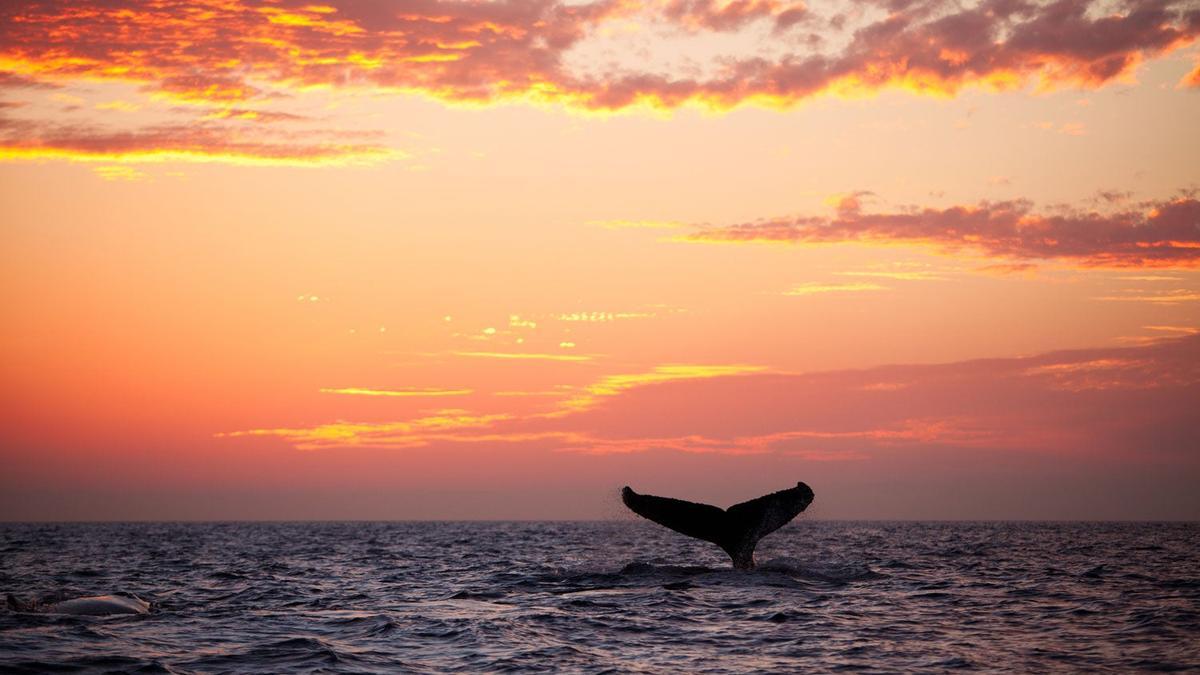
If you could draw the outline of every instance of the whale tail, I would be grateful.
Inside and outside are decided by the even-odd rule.
[[[788,523],[811,503],[814,496],[812,490],[801,481],[793,488],[773,493],[723,509],[714,506],[670,498],[639,494],[627,486],[622,489],[622,500],[629,509],[641,516],[682,534],[716,544],[729,555],[736,569],[752,569],[754,565],[754,550],[759,540]]]

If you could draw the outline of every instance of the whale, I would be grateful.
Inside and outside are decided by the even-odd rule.
[[[84,616],[102,616],[118,614],[149,614],[150,604],[135,596],[129,595],[107,595],[83,597],[48,603],[24,602],[10,594],[6,598],[6,606],[13,612],[30,612]]]
[[[637,493],[627,485],[621,491],[622,501],[631,511],[644,518],[682,534],[715,544],[729,555],[734,569],[747,570],[755,568],[754,551],[759,540],[785,525],[806,509],[813,500],[814,494],[810,487],[801,481],[794,487],[776,492],[723,509],[715,506],[677,499]]]

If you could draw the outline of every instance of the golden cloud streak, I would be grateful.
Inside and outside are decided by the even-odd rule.
[[[742,365],[664,365],[643,373],[607,375],[578,390],[570,406],[555,412],[522,415],[482,414],[452,408],[407,421],[370,423],[338,422],[307,427],[258,428],[216,435],[221,438],[275,437],[302,449],[346,447],[417,448],[461,444],[541,444],[539,451],[618,453],[654,450],[738,454],[774,452],[795,453],[937,445],[949,447],[1036,448],[1057,453],[1065,442],[1076,442],[1075,449],[1085,453],[1108,432],[1101,422],[1098,436],[1072,414],[1045,428],[1047,402],[1061,400],[1061,393],[1095,397],[1097,420],[1111,421],[1130,401],[1141,400],[1157,408],[1166,406],[1176,423],[1186,424],[1200,376],[1196,358],[1200,335],[1180,326],[1154,326],[1184,336],[1164,339],[1142,347],[1080,350],[1017,358],[794,375],[777,374],[684,389],[655,389],[652,385],[753,374],[765,369]],[[738,421],[731,427],[721,415],[697,422],[703,431],[678,436],[679,420],[657,417],[666,411],[677,411],[680,397],[693,397],[703,410],[727,410]],[[957,392],[952,401],[927,405],[927,392]],[[630,409],[649,413],[626,428],[620,421]],[[616,398],[613,409],[594,410],[594,405],[603,397]],[[995,388],[1000,399],[978,394],[1001,381],[1009,383]],[[792,400],[805,400],[804,412],[793,409]],[[1014,417],[1028,416],[1029,425],[1013,424]],[[745,406],[756,413],[747,418],[737,412]],[[1152,389],[1163,394],[1145,398]]]
[[[521,432],[485,434],[461,434],[459,430],[489,428],[500,422],[521,421],[507,414],[475,414],[458,409],[441,411],[441,414],[401,422],[369,423],[339,422],[299,428],[263,428],[215,434],[219,438],[268,436],[287,440],[297,448],[309,450],[330,447],[380,447],[407,448],[424,447],[435,441],[474,443],[488,441],[501,442],[555,439],[564,441],[571,448],[580,445],[594,445],[599,442],[573,432]],[[525,420],[556,418],[587,410],[603,397],[615,396],[631,388],[673,381],[722,377],[764,371],[764,367],[743,365],[663,365],[649,372],[606,376],[562,403],[560,411],[530,415]],[[327,393],[373,396],[440,395],[429,391],[457,394],[457,390],[413,390],[403,391],[356,389],[321,389]],[[555,395],[572,395],[571,389],[564,386],[560,392],[498,392],[496,396]]]
[[[465,396],[474,392],[470,389],[414,389],[384,390],[364,388],[321,388],[319,392],[332,394],[345,395],[379,397],[432,397]]]
[[[684,223],[676,221],[632,220],[604,220],[588,221],[586,224],[612,230],[629,229],[678,229],[684,227]]]
[[[337,422],[313,427],[287,428],[264,428],[215,434],[219,438],[258,437],[263,436],[282,438],[290,442],[298,449],[316,449],[332,446],[358,446],[381,442],[393,443],[404,442],[407,447],[420,447],[428,442],[421,437],[422,433],[471,428],[487,427],[497,422],[510,419],[511,415],[503,414],[472,415],[459,413],[424,417],[402,422],[368,423]]]
[[[303,148],[290,149],[280,148],[283,154],[259,154],[253,149],[223,149],[218,146],[187,149],[145,148],[116,151],[92,151],[60,147],[0,146],[0,161],[41,161],[54,160],[87,163],[122,164],[170,163],[216,163],[251,166],[302,167],[327,167],[375,164],[390,159],[397,159],[406,156],[403,152],[384,148],[351,146],[323,148],[310,154],[303,154]]]
[[[514,360],[537,360],[574,362],[591,361],[593,357],[584,355],[575,355],[531,353],[485,352],[452,352],[456,356],[478,358],[505,359]]]
[[[840,272],[834,273],[841,276],[865,277],[909,281],[944,281],[949,279],[947,277],[930,272],[916,271],[905,272],[863,271],[851,271],[849,272]]]
[[[1172,305],[1185,302],[1193,302],[1200,301],[1200,292],[1182,289],[1160,293],[1148,294],[1099,296],[1093,299],[1108,302],[1128,302],[1161,305]]]
[[[884,291],[891,290],[887,287],[871,283],[831,284],[810,283],[797,286],[784,292],[783,295],[790,296],[803,296],[816,294],[833,293],[858,292]]]
[[[561,403],[561,410],[547,415],[557,416],[590,408],[597,404],[602,397],[614,396],[630,388],[681,380],[691,380],[724,377],[765,371],[763,366],[743,365],[703,365],[673,364],[659,366],[648,372],[640,373],[610,375],[589,386],[583,388],[582,392]]]

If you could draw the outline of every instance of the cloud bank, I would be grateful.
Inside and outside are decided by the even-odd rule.
[[[636,108],[673,109],[689,105],[720,111],[744,105],[787,107],[820,95],[862,95],[899,88],[922,95],[951,96],[969,86],[1002,91],[1034,85],[1039,89],[1094,88],[1132,76],[1139,63],[1176,52],[1200,37],[1200,10],[1184,0],[1158,0],[1121,5],[1116,12],[1094,0],[1061,0],[1047,4],[1010,0],[987,0],[967,7],[941,0],[867,0],[822,10],[786,0],[600,0],[573,4],[558,0],[421,0],[399,3],[340,0],[317,4],[292,0],[48,0],[0,6],[0,92],[100,85],[133,87],[140,101],[104,110],[116,124],[78,124],[0,117],[0,160],[49,159],[112,162],[185,161],[304,165],[363,163],[403,156],[372,142],[348,141],[332,129],[307,129],[303,135],[280,130],[306,118],[286,109],[314,90],[370,91],[374,94],[418,95],[453,105],[490,105],[515,101],[602,113]],[[129,129],[130,114],[165,102],[180,104],[168,121],[142,119]],[[1194,71],[1179,84],[1186,89],[1199,81]],[[0,112],[17,109],[22,102],[5,102]],[[705,41],[721,38],[719,49]]]
[[[223,437],[274,436],[307,451],[353,448],[438,449],[446,451],[483,444],[499,452],[512,447],[593,454],[663,451],[729,454],[779,454],[819,461],[858,461],[886,454],[951,450],[1048,454],[1066,457],[1129,461],[1152,458],[1195,464],[1200,435],[1194,422],[1194,402],[1200,398],[1200,335],[1190,334],[1129,347],[1055,352],[1031,357],[977,360],[936,365],[905,365],[809,374],[772,373],[746,367],[661,367],[650,373],[604,377],[554,413],[519,416],[466,412],[397,422],[369,423],[337,422],[309,428],[264,428],[227,433]]]
[[[800,216],[704,228],[683,238],[689,241],[724,243],[767,242],[799,244],[823,244],[846,243],[927,245],[947,252],[968,251],[988,257],[1021,260],[1052,260],[1088,267],[1134,268],[1139,267],[1188,268],[1200,266],[1200,201],[1189,195],[1170,200],[1144,203],[1132,208],[1114,212],[1079,210],[1039,214],[1029,201],[980,202],[974,205],[943,208],[922,207],[890,212],[866,212],[857,197],[843,198],[834,217]]]
[[[1130,75],[1142,61],[1168,54],[1194,42],[1200,33],[1200,9],[1183,0],[1153,0],[1115,5],[1086,0],[1037,3],[1020,0],[987,0],[967,7],[941,0],[863,0],[849,11],[822,14],[801,4],[771,0],[671,0],[665,1],[605,0],[576,4],[550,0],[421,0],[399,4],[342,0],[320,4],[245,0],[53,1],[9,4],[0,10],[0,68],[5,77],[35,81],[112,80],[140,83],[150,91],[188,101],[237,103],[269,95],[272,89],[366,86],[418,93],[448,102],[486,103],[515,98],[597,110],[616,110],[640,104],[671,108],[692,103],[727,109],[747,102],[786,106],[825,93],[869,93],[892,87],[945,96],[970,86],[1010,89],[1036,83],[1039,88],[1096,87]],[[569,68],[567,56],[595,36],[626,26],[678,35],[745,33],[743,53],[715,55],[707,73],[660,72],[631,59],[587,74]],[[1194,72],[1182,86],[1194,86]]]

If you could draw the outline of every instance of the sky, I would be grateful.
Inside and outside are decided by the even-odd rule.
[[[413,0],[67,0],[3,4],[0,26],[0,520],[385,519],[625,519],[619,487],[727,506],[804,480],[817,495],[806,517],[836,519],[1200,519],[1200,6],[1192,0],[966,0]]]

